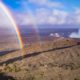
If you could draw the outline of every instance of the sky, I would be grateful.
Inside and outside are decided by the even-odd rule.
[[[22,25],[27,25],[32,24],[34,25],[39,24],[37,25],[44,24],[61,25],[65,24],[66,25],[80,25],[80,0],[2,0],[2,1],[9,9],[13,15],[17,24]]]

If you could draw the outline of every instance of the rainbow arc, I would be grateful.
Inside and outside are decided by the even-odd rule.
[[[11,23],[12,24],[18,38],[20,49],[22,49],[24,47],[22,39],[19,28],[18,27],[10,11],[1,1],[0,3],[0,7],[4,12],[9,19]]]

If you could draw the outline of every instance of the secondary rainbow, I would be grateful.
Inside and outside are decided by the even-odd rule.
[[[2,2],[0,2],[0,6],[6,15],[9,19],[13,26],[13,28],[14,28],[18,38],[20,49],[23,48],[23,43],[22,39],[19,28],[18,27],[10,11]]]

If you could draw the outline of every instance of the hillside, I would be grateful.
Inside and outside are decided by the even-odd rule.
[[[1,73],[5,73],[6,76],[10,76],[14,78],[15,79],[10,78],[10,80],[80,80],[80,45],[78,43],[79,39],[78,41],[74,39],[56,38],[58,39],[56,39],[52,41],[47,41],[38,43],[34,43],[24,47],[22,50],[18,50],[4,51],[2,55],[1,53],[0,60],[0,71]]]

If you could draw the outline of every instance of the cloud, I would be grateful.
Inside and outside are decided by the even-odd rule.
[[[55,8],[52,12],[52,15],[49,16],[49,23],[50,21],[54,24],[65,24],[68,16],[68,13],[67,12],[56,9]]]
[[[16,14],[16,18],[15,16],[17,24],[22,25],[31,25],[29,24],[34,25],[36,22],[34,16],[30,13],[25,13],[19,14],[21,13],[14,13]]]
[[[51,8],[54,7],[63,7],[64,5],[63,4],[59,2],[55,2],[48,0],[28,0],[28,2],[34,4],[38,6],[43,6]]]
[[[79,24],[80,24],[80,8],[76,8],[75,13],[75,18],[74,18],[76,23]]]
[[[80,9],[74,9],[74,11],[70,13],[70,12],[58,9],[55,8],[50,10],[51,9],[43,8],[45,7],[36,9],[34,13],[29,11],[29,15],[26,15],[22,14],[20,18],[22,18],[22,22],[25,22],[25,24],[28,23],[26,24],[31,24],[32,21],[34,24],[34,20],[36,24],[60,24],[58,25],[63,24],[69,24],[80,25]],[[27,14],[26,12],[25,14]]]
[[[76,33],[74,32],[69,35],[70,38],[80,38],[80,31],[79,29],[78,33]]]
[[[58,25],[63,24],[80,24],[80,9],[78,8],[75,9],[74,7],[74,9],[71,13],[71,11],[68,11],[64,10],[65,6],[65,5],[60,2],[56,1],[48,0],[21,0],[22,8],[24,9],[25,13],[24,14],[20,14],[18,13],[19,16],[17,16],[17,20],[19,24],[23,25],[32,24],[60,24]],[[32,6],[27,6],[30,5]],[[35,4],[35,9],[34,7]]]
[[[49,0],[20,0],[18,1],[19,0],[15,1],[19,4],[22,4],[22,6],[21,10],[24,9],[23,12],[24,13],[14,12],[14,15],[18,24],[21,25],[36,24],[34,25],[41,24],[54,24],[52,25],[56,24],[60,25],[61,24],[80,24],[80,9],[78,8],[74,9],[73,12],[67,11],[63,9],[60,9],[60,7],[65,7],[64,4],[63,4],[59,2],[58,2],[54,1],[56,2]],[[4,19],[7,17],[0,17],[1,19],[0,18],[1,22],[0,20],[1,24],[0,25],[10,25],[10,24],[9,20]],[[36,8],[33,8],[35,7],[31,4],[35,4],[36,6]],[[31,6],[28,5],[30,4]],[[3,13],[2,11],[1,14]]]
[[[2,9],[1,7],[0,10],[0,27],[6,26],[4,27],[11,26],[13,25],[11,24],[10,21]]]
[[[28,0],[29,3],[33,3],[39,5],[45,5],[43,4],[47,3],[48,0]]]
[[[33,23],[38,24],[65,24],[68,16],[68,13],[67,12],[56,9],[55,9],[51,11],[47,9],[43,8],[39,8],[41,9],[37,9],[35,13],[36,14],[29,13],[21,14],[23,15],[18,15],[17,18],[18,19],[17,22],[18,20],[20,24],[24,25],[31,24],[35,24]]]
[[[15,29],[12,28],[14,28],[13,25],[6,14],[6,12],[5,14],[1,7],[0,6],[0,35],[9,35],[16,36],[15,33]]]

